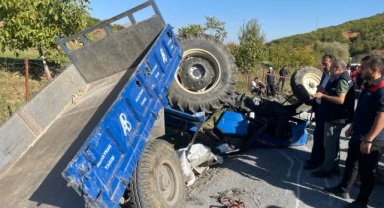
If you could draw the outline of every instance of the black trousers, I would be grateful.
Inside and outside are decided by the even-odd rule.
[[[349,192],[355,181],[358,173],[358,162],[360,154],[360,147],[361,141],[359,140],[350,140],[348,149],[347,158],[345,162],[345,168],[342,180],[340,184],[339,185],[345,192]]]
[[[273,83],[268,83],[268,95],[270,95],[275,96],[276,92],[275,88],[275,84]]]
[[[283,90],[285,83],[285,79],[283,78],[280,79],[281,86],[281,90]]]
[[[316,103],[315,105],[317,105],[315,109],[315,120],[316,126],[313,135],[314,136],[313,140],[314,140],[312,149],[311,154],[310,160],[312,163],[323,164],[325,155],[324,142],[324,123],[325,125],[324,118],[324,110],[321,105],[320,105]]]
[[[360,191],[357,200],[367,204],[370,196],[373,190],[375,182],[375,173],[377,164],[381,156],[384,152],[384,141],[374,141],[371,148],[370,154],[361,154],[360,149],[361,140],[350,140],[349,145],[348,154],[346,162],[346,166],[342,181],[339,185],[343,188],[346,192],[350,190],[355,180],[358,172],[360,174],[360,178],[361,182]]]

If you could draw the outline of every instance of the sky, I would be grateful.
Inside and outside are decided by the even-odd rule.
[[[228,33],[225,42],[238,42],[237,35],[240,27],[247,21],[253,18],[257,19],[266,35],[268,41],[292,35],[314,31],[318,28],[326,27],[343,23],[347,21],[368,17],[384,12],[384,7],[383,0],[324,0],[320,1],[316,0],[249,0],[155,0],[163,17],[165,22],[173,26],[177,33],[177,28],[193,24],[205,24],[205,16],[213,16],[226,23],[225,27]],[[144,0],[91,0],[90,6],[92,9],[90,12],[92,16],[101,19],[107,19],[125,11],[146,1]],[[145,10],[135,13],[134,16],[138,21],[146,19],[154,14],[152,8],[146,8]],[[129,22],[127,18],[115,23],[122,23]]]

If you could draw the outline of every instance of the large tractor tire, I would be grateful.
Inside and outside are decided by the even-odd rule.
[[[319,69],[312,67],[304,67],[300,68],[294,72],[291,78],[291,86],[293,93],[297,98],[300,101],[308,105],[311,105],[313,100],[313,96],[317,91],[317,87],[320,83],[321,77],[322,77],[322,73]]]
[[[181,63],[176,73],[172,84],[169,91],[168,98],[170,105],[174,108],[183,111],[191,113],[202,111],[208,113],[212,113],[223,107],[226,101],[230,99],[230,95],[235,91],[237,79],[237,67],[235,64],[235,59],[224,45],[210,36],[202,34],[188,34],[179,37],[179,41],[183,52]]]
[[[173,147],[166,141],[159,139],[152,139],[154,140],[149,140],[145,148],[133,174],[128,188],[126,194],[127,202],[121,207],[134,208],[147,208],[152,207],[175,208],[181,208],[185,207],[186,201],[186,189],[180,161]]]

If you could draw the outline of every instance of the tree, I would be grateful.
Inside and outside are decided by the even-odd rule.
[[[227,35],[228,34],[225,28],[225,22],[219,21],[217,18],[213,17],[205,16],[206,22],[204,26],[203,26],[199,24],[191,24],[186,27],[180,27],[178,30],[179,35],[195,33],[199,33],[206,34],[210,35],[219,40],[223,42]]]
[[[263,45],[266,41],[266,35],[261,29],[261,25],[259,24],[257,19],[252,19],[245,23],[241,26],[238,34],[238,38],[241,44],[242,42],[255,40],[262,43]]]
[[[239,45],[233,42],[230,42],[226,44],[227,47],[230,52],[233,56],[235,56],[238,49]]]
[[[349,45],[347,44],[342,44],[338,42],[320,42],[315,44],[314,50],[319,53],[324,54],[328,54],[326,53],[332,54],[338,59],[340,59],[348,63],[350,55],[349,50]]]
[[[236,63],[241,70],[246,70],[251,67],[256,67],[262,60],[263,62],[265,58],[266,52],[264,44],[265,40],[265,34],[261,31],[261,27],[256,19],[252,19],[245,23],[241,26],[239,30],[238,37],[240,42],[240,46],[239,46],[235,55]]]
[[[87,9],[88,9],[89,0],[4,0],[0,0],[0,20],[4,21],[0,33],[0,47],[2,51],[9,50],[26,50],[30,48],[35,48],[37,49],[42,60],[45,72],[49,81],[52,79],[50,75],[49,69],[46,63],[46,52],[49,50],[57,50],[59,49],[55,40],[55,36],[68,36],[79,31],[86,25],[89,14]]]

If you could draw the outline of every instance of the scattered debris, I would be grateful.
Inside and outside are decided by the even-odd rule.
[[[210,166],[224,163],[223,162],[223,157],[217,156],[212,153],[210,148],[205,146],[201,144],[194,144],[191,148],[188,155],[186,155],[186,148],[180,149],[176,151],[180,159],[182,167],[183,173],[187,179],[187,186],[191,186],[196,180],[195,173],[199,175],[208,170]]]
[[[189,196],[193,196],[193,194],[198,193],[210,182],[214,181],[214,179],[219,177],[223,174],[226,169],[219,166],[217,167],[212,167],[198,176],[195,182],[192,186],[188,187],[187,195]]]
[[[245,208],[245,206],[244,202],[242,202],[240,198],[236,197],[224,196],[220,198],[220,203],[226,207],[227,208]]]

